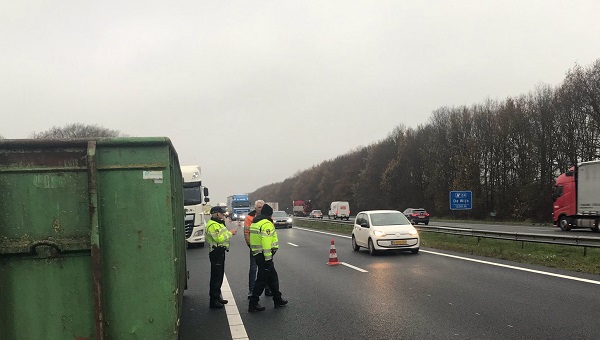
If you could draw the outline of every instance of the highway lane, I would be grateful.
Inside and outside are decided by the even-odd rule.
[[[560,230],[560,228],[549,225],[521,225],[502,223],[477,223],[477,221],[467,222],[455,222],[435,221],[431,220],[429,224],[431,226],[435,226],[455,228],[461,228],[478,230],[497,231],[516,233],[527,233],[562,236],[580,236],[600,238],[600,234],[592,231],[588,228],[574,229],[567,232]],[[340,222],[351,224],[353,223],[355,216],[352,216],[349,221],[335,221]],[[324,217],[323,221],[328,221],[328,219]],[[419,224],[415,227],[423,226],[423,224]],[[316,221],[315,219],[311,219],[309,220]]]
[[[271,300],[260,300],[268,309],[264,312],[251,314],[247,312],[247,291],[248,251],[241,235],[235,237],[227,257],[226,274],[239,309],[246,333],[250,339],[274,338],[283,339],[329,338],[418,339],[596,339],[597,316],[600,312],[600,285],[544,275],[438,255],[438,251],[425,249],[417,255],[399,252],[372,257],[365,250],[352,252],[349,238],[334,236],[339,260],[369,271],[364,273],[345,266],[327,266],[330,240],[332,236],[294,228],[278,230],[281,248],[274,258],[281,282],[281,290],[290,303],[286,308],[274,309]],[[224,310],[208,310],[208,260],[207,249],[190,249],[188,253],[188,266],[191,271],[190,290],[186,291],[180,339],[231,339]],[[547,268],[517,264],[484,258],[483,260],[549,272]],[[599,281],[600,277],[555,270],[551,272]]]

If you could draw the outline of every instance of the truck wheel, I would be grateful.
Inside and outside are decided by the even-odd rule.
[[[562,231],[571,231],[570,220],[568,217],[562,216],[559,218],[558,225]]]

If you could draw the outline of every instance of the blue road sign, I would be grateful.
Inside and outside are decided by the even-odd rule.
[[[472,191],[451,191],[449,199],[450,201],[450,210],[472,210]]]

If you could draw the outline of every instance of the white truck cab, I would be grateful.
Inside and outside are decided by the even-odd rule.
[[[205,242],[205,235],[206,223],[204,215],[204,204],[209,202],[208,193],[208,188],[202,186],[201,173],[201,169],[199,165],[190,165],[188,166],[181,166],[181,170],[183,178],[183,186],[185,213],[185,230],[186,244],[188,247],[196,245],[203,247]]]

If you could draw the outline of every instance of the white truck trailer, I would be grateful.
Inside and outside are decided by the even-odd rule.
[[[267,202],[265,203],[269,205],[270,206],[271,206],[274,211],[279,211],[279,209],[278,202]]]

